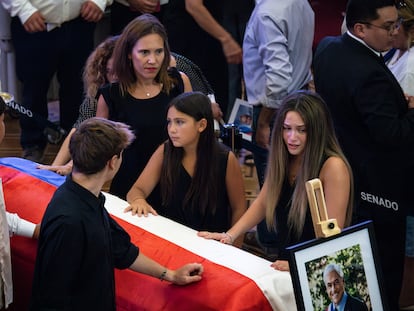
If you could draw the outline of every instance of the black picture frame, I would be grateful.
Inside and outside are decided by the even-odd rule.
[[[373,231],[372,221],[367,221],[344,229],[338,234],[325,238],[316,239],[289,247],[290,257],[290,267],[296,303],[299,310],[325,311],[331,301],[326,292],[323,277],[324,268],[330,263],[340,264],[344,273],[345,289],[348,294],[366,302],[368,310],[378,311],[388,310],[385,298],[383,282],[378,260],[376,243]]]

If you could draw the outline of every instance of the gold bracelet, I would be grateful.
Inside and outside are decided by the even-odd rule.
[[[164,281],[165,277],[167,273],[167,269],[165,269],[162,273],[159,278],[161,282]]]

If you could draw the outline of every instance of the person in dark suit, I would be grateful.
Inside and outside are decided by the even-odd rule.
[[[330,263],[324,268],[323,278],[327,293],[331,301],[331,302],[326,309],[326,311],[335,311],[339,310],[350,311],[368,311],[366,304],[358,298],[353,297],[346,293],[345,289],[344,274],[342,269],[339,264]]]
[[[384,63],[381,53],[390,49],[401,22],[398,17],[398,12],[393,0],[348,0],[346,14],[347,32],[339,37],[330,37],[323,39],[316,49],[314,60],[314,71],[316,91],[323,97],[330,109],[341,146],[352,167],[355,180],[356,208],[357,221],[369,219],[373,220],[375,235],[378,242],[379,258],[385,283],[386,294],[392,310],[397,310],[403,270],[406,208],[412,208],[413,193],[410,187],[414,164],[414,97],[405,96],[398,82]]]

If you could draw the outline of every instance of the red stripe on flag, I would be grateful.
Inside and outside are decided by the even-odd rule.
[[[143,253],[171,269],[175,269],[188,262],[200,262],[204,265],[203,281],[187,286],[178,286],[144,275],[128,270],[115,270],[117,310],[178,310],[182,311],[205,310],[272,310],[269,303],[255,282],[240,274],[223,266],[216,264],[185,249],[140,228],[113,216],[122,227],[130,234],[132,242],[137,245]],[[6,207],[8,211],[17,213],[22,217],[36,223],[40,221],[46,207],[56,188],[56,187],[30,175],[8,167],[0,165],[0,178],[2,178]],[[14,276],[14,292],[15,298],[10,310],[24,310],[28,309],[36,251],[36,241],[27,238],[13,237],[11,245],[12,249],[12,260]]]

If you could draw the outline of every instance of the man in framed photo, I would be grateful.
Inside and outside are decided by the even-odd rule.
[[[325,267],[323,275],[323,279],[325,286],[327,294],[331,302],[326,309],[326,311],[369,311],[365,303],[359,299],[351,296],[345,290],[344,274],[342,269],[340,265],[334,263],[330,263]]]

